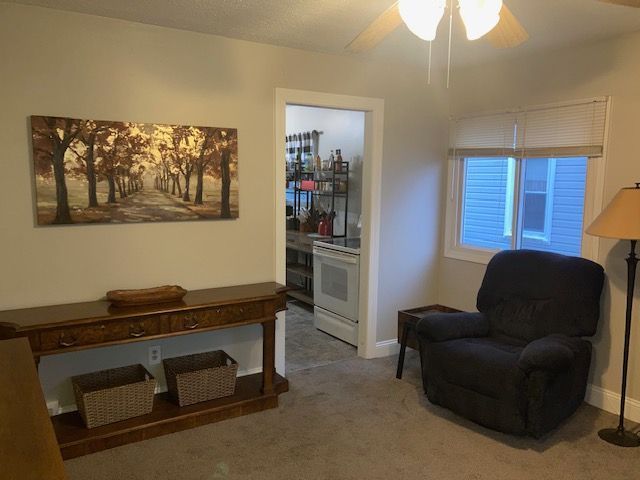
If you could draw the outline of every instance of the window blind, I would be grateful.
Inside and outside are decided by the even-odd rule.
[[[549,158],[581,156],[592,157],[602,156],[604,147],[608,98],[603,97],[583,101],[536,107],[530,107],[516,111],[464,117],[453,121],[450,154],[461,157],[482,156],[488,157],[505,156],[521,158],[533,158],[540,157]]]
[[[455,150],[455,155],[462,156],[503,157],[513,155],[514,149],[518,113],[500,113],[498,114],[482,115],[463,118],[455,121],[452,130],[452,150]]]
[[[523,115],[522,123],[517,129],[515,150],[523,157],[535,157],[602,156],[604,147],[607,104],[607,99],[593,99],[595,100],[580,103],[528,109]]]

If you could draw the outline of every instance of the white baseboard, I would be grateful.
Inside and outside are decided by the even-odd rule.
[[[393,339],[387,340],[376,343],[376,348],[374,354],[374,358],[379,358],[399,354],[400,346],[396,338]]]
[[[619,414],[621,396],[619,394],[591,384],[587,386],[587,390],[585,400],[588,404],[609,412],[615,414]],[[640,401],[627,397],[625,407],[625,418],[634,422],[640,422]]]

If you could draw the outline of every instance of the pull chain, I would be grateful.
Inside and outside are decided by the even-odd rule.
[[[427,77],[428,83],[430,86],[431,82],[431,78],[432,60],[432,41],[429,41],[428,61],[428,72]]]
[[[448,56],[447,79],[447,90],[450,86],[451,66],[451,61],[452,39],[452,34],[453,12],[453,0],[450,0],[450,4],[449,27],[448,50]]]

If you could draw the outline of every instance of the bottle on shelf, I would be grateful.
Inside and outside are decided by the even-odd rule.
[[[301,155],[301,148],[297,146],[295,157],[295,167],[294,167],[297,172],[302,172],[303,170],[302,160]]]
[[[342,166],[343,159],[341,153],[341,149],[337,149],[336,151],[335,170],[337,172],[341,172],[343,164]]]
[[[303,141],[302,146],[303,148],[302,152],[305,172],[311,172],[314,170],[313,165],[313,156],[311,152],[311,133],[306,131],[303,135]]]
[[[335,151],[331,150],[329,158],[329,166],[328,164],[329,170],[332,170],[333,168],[335,158],[334,156],[334,152]]]
[[[289,171],[291,170],[291,165],[290,144],[290,136],[286,136],[285,139],[285,156],[286,170]]]

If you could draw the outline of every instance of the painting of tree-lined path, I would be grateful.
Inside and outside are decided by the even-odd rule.
[[[206,220],[237,218],[239,213],[238,190],[238,159],[237,130],[231,128],[201,127],[73,119],[60,117],[32,116],[31,119],[38,225]]]

